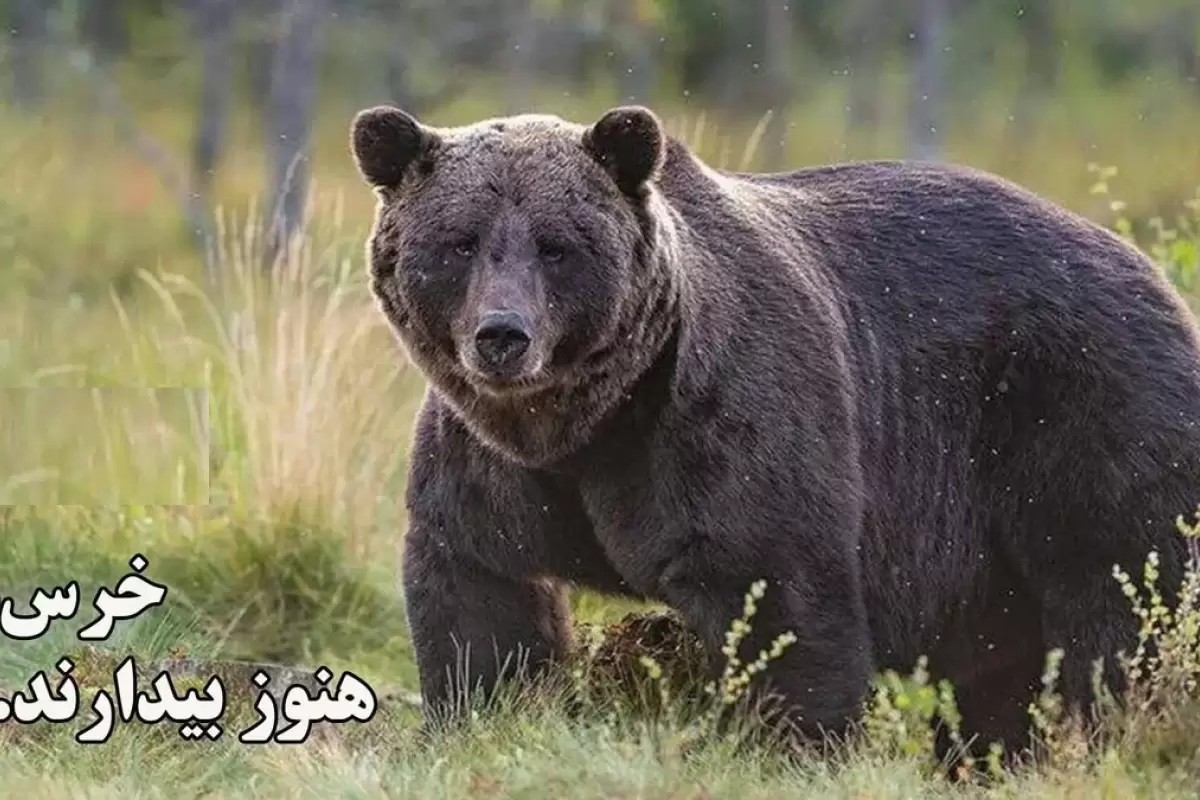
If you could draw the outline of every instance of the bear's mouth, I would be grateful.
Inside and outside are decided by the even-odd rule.
[[[497,398],[508,398],[534,395],[551,388],[553,381],[539,365],[537,369],[527,373],[507,374],[468,370],[468,381],[479,394]]]

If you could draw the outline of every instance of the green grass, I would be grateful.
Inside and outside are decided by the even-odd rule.
[[[0,263],[0,473],[0,587],[23,612],[34,590],[80,582],[80,613],[33,642],[0,639],[0,689],[17,689],[70,654],[92,690],[126,654],[145,666],[172,656],[218,665],[246,661],[355,671],[383,697],[378,715],[366,724],[349,723],[297,747],[183,742],[172,726],[124,725],[101,747],[74,743],[90,712],[63,725],[0,723],[0,783],[46,797],[756,797],[1185,797],[1200,783],[1200,706],[1191,683],[1199,615],[1186,611],[1168,634],[1169,654],[1145,690],[1162,703],[1108,719],[1100,740],[1082,742],[1067,724],[1049,727],[1045,762],[984,784],[948,782],[931,771],[927,721],[943,698],[921,675],[885,677],[860,741],[821,756],[784,759],[713,736],[701,716],[655,713],[653,699],[672,685],[674,651],[620,640],[568,671],[561,687],[497,708],[468,729],[426,741],[417,735],[417,711],[407,699],[418,683],[396,584],[407,442],[424,381],[405,362],[364,287],[362,249],[373,202],[352,171],[345,143],[346,114],[328,113],[318,124],[312,226],[288,268],[269,278],[257,268],[260,233],[248,220],[263,169],[247,114],[236,118],[233,150],[219,181],[221,286],[209,288],[159,179],[96,120],[61,108],[41,123],[1,112]],[[1200,205],[1185,202],[1195,194],[1197,109],[1159,86],[1168,109],[1151,130],[1134,126],[1140,95],[1120,91],[1050,109],[1019,143],[1005,137],[1002,113],[983,114],[951,138],[951,156],[1013,177],[1139,239],[1193,302],[1200,237]],[[87,622],[97,587],[114,587],[138,552],[148,558],[147,576],[169,588],[164,602],[89,649],[73,633]],[[791,155],[796,164],[895,152],[895,124],[874,143],[846,145],[836,92],[817,88],[801,110]],[[671,120],[714,161],[737,167],[753,121],[698,119]],[[141,98],[147,128],[182,153],[190,122],[163,87]],[[640,608],[581,593],[573,602],[582,630],[594,630]],[[545,106],[582,119],[612,99],[546,96]],[[443,124],[494,113],[480,98],[466,98],[436,115]],[[253,698],[241,691],[230,697],[231,715],[243,721]],[[1087,174],[1090,161],[1119,165],[1120,173]],[[583,688],[587,703],[568,714],[568,700]]]

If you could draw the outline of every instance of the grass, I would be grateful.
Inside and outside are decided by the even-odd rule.
[[[82,687],[79,716],[64,725],[0,723],[2,784],[45,797],[734,797],[1185,797],[1200,780],[1200,705],[1194,687],[1200,615],[1192,604],[1170,618],[1140,581],[1121,576],[1162,662],[1131,662],[1143,689],[1129,713],[1110,712],[1098,737],[1088,741],[1056,715],[1052,690],[1042,700],[1047,756],[1038,764],[985,782],[947,782],[930,769],[930,721],[936,711],[952,710],[952,691],[922,674],[881,676],[864,729],[853,745],[789,761],[714,734],[711,710],[735,702],[746,664],[732,663],[721,685],[692,694],[693,644],[666,617],[626,615],[647,610],[581,593],[573,601],[585,647],[556,684],[535,697],[509,698],[466,729],[427,740],[417,735],[416,673],[396,583],[407,438],[424,381],[403,360],[365,288],[361,254],[372,202],[345,154],[345,117],[330,113],[319,124],[311,226],[282,271],[262,273],[252,197],[262,173],[246,115],[238,117],[229,167],[218,182],[220,286],[208,286],[158,179],[95,120],[57,108],[52,125],[4,114],[0,198],[0,502],[0,587],[23,613],[35,589],[79,583],[80,611],[33,641],[0,640],[0,688],[19,689],[40,669],[57,686],[56,663],[69,654]],[[1117,91],[1096,104],[1050,110],[1018,146],[1005,138],[999,113],[984,114],[949,143],[953,157],[1007,174],[1092,215],[1146,246],[1193,303],[1200,246],[1200,203],[1194,203],[1196,107],[1181,101],[1149,131],[1132,125],[1139,95]],[[173,725],[120,724],[107,745],[80,745],[72,737],[88,724],[92,691],[110,685],[112,669],[132,653],[148,681],[158,665],[192,663],[191,683],[202,683],[204,666],[233,675],[243,662],[353,671],[375,688],[381,703],[375,718],[315,734],[303,745],[241,746],[232,734],[252,721],[253,692],[242,681],[230,690],[227,734],[218,742],[184,742]],[[109,641],[84,643],[73,633],[89,621],[97,588],[115,586],[136,553],[146,557],[146,576],[169,588],[162,605],[118,626]],[[796,163],[887,152],[887,143],[847,152],[834,92],[812,95],[790,155]],[[672,123],[713,160],[740,166],[728,143],[752,137],[751,125],[693,118]],[[145,98],[147,127],[180,149],[189,121],[162,96]],[[546,98],[574,117],[594,113],[607,98]],[[490,113],[470,98],[440,112],[441,123]],[[1100,108],[1107,114],[1091,147],[1080,147],[1080,118],[1089,126]],[[1098,169],[1088,182],[1090,160],[1118,164],[1120,173]],[[1125,206],[1110,196],[1118,181]]]

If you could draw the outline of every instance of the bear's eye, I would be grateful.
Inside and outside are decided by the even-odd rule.
[[[454,252],[461,257],[468,258],[474,256],[476,249],[476,243],[472,240],[463,240],[454,245]]]
[[[542,260],[552,263],[561,261],[565,255],[565,247],[554,243],[544,243],[539,246],[539,254]]]

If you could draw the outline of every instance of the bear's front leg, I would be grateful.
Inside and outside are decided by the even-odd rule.
[[[416,655],[426,724],[461,717],[476,692],[490,699],[502,681],[531,679],[552,661],[561,657],[570,646],[569,610],[564,587],[548,580],[514,580],[497,574],[469,556],[454,551],[418,523],[411,526],[405,542],[403,583],[409,626]]]
[[[849,557],[805,552],[805,565],[790,563],[783,557],[770,566],[733,562],[699,547],[672,562],[661,580],[666,598],[711,650],[713,676],[719,678],[727,666],[727,631],[744,615],[746,594],[758,579],[766,584],[736,654],[741,664],[733,669],[734,677],[772,648],[780,635],[792,639],[779,657],[768,661],[764,671],[753,675],[745,693],[766,721],[781,724],[802,739],[815,740],[827,734],[841,736],[859,718],[869,689],[872,667],[871,645],[867,617],[854,564]]]

